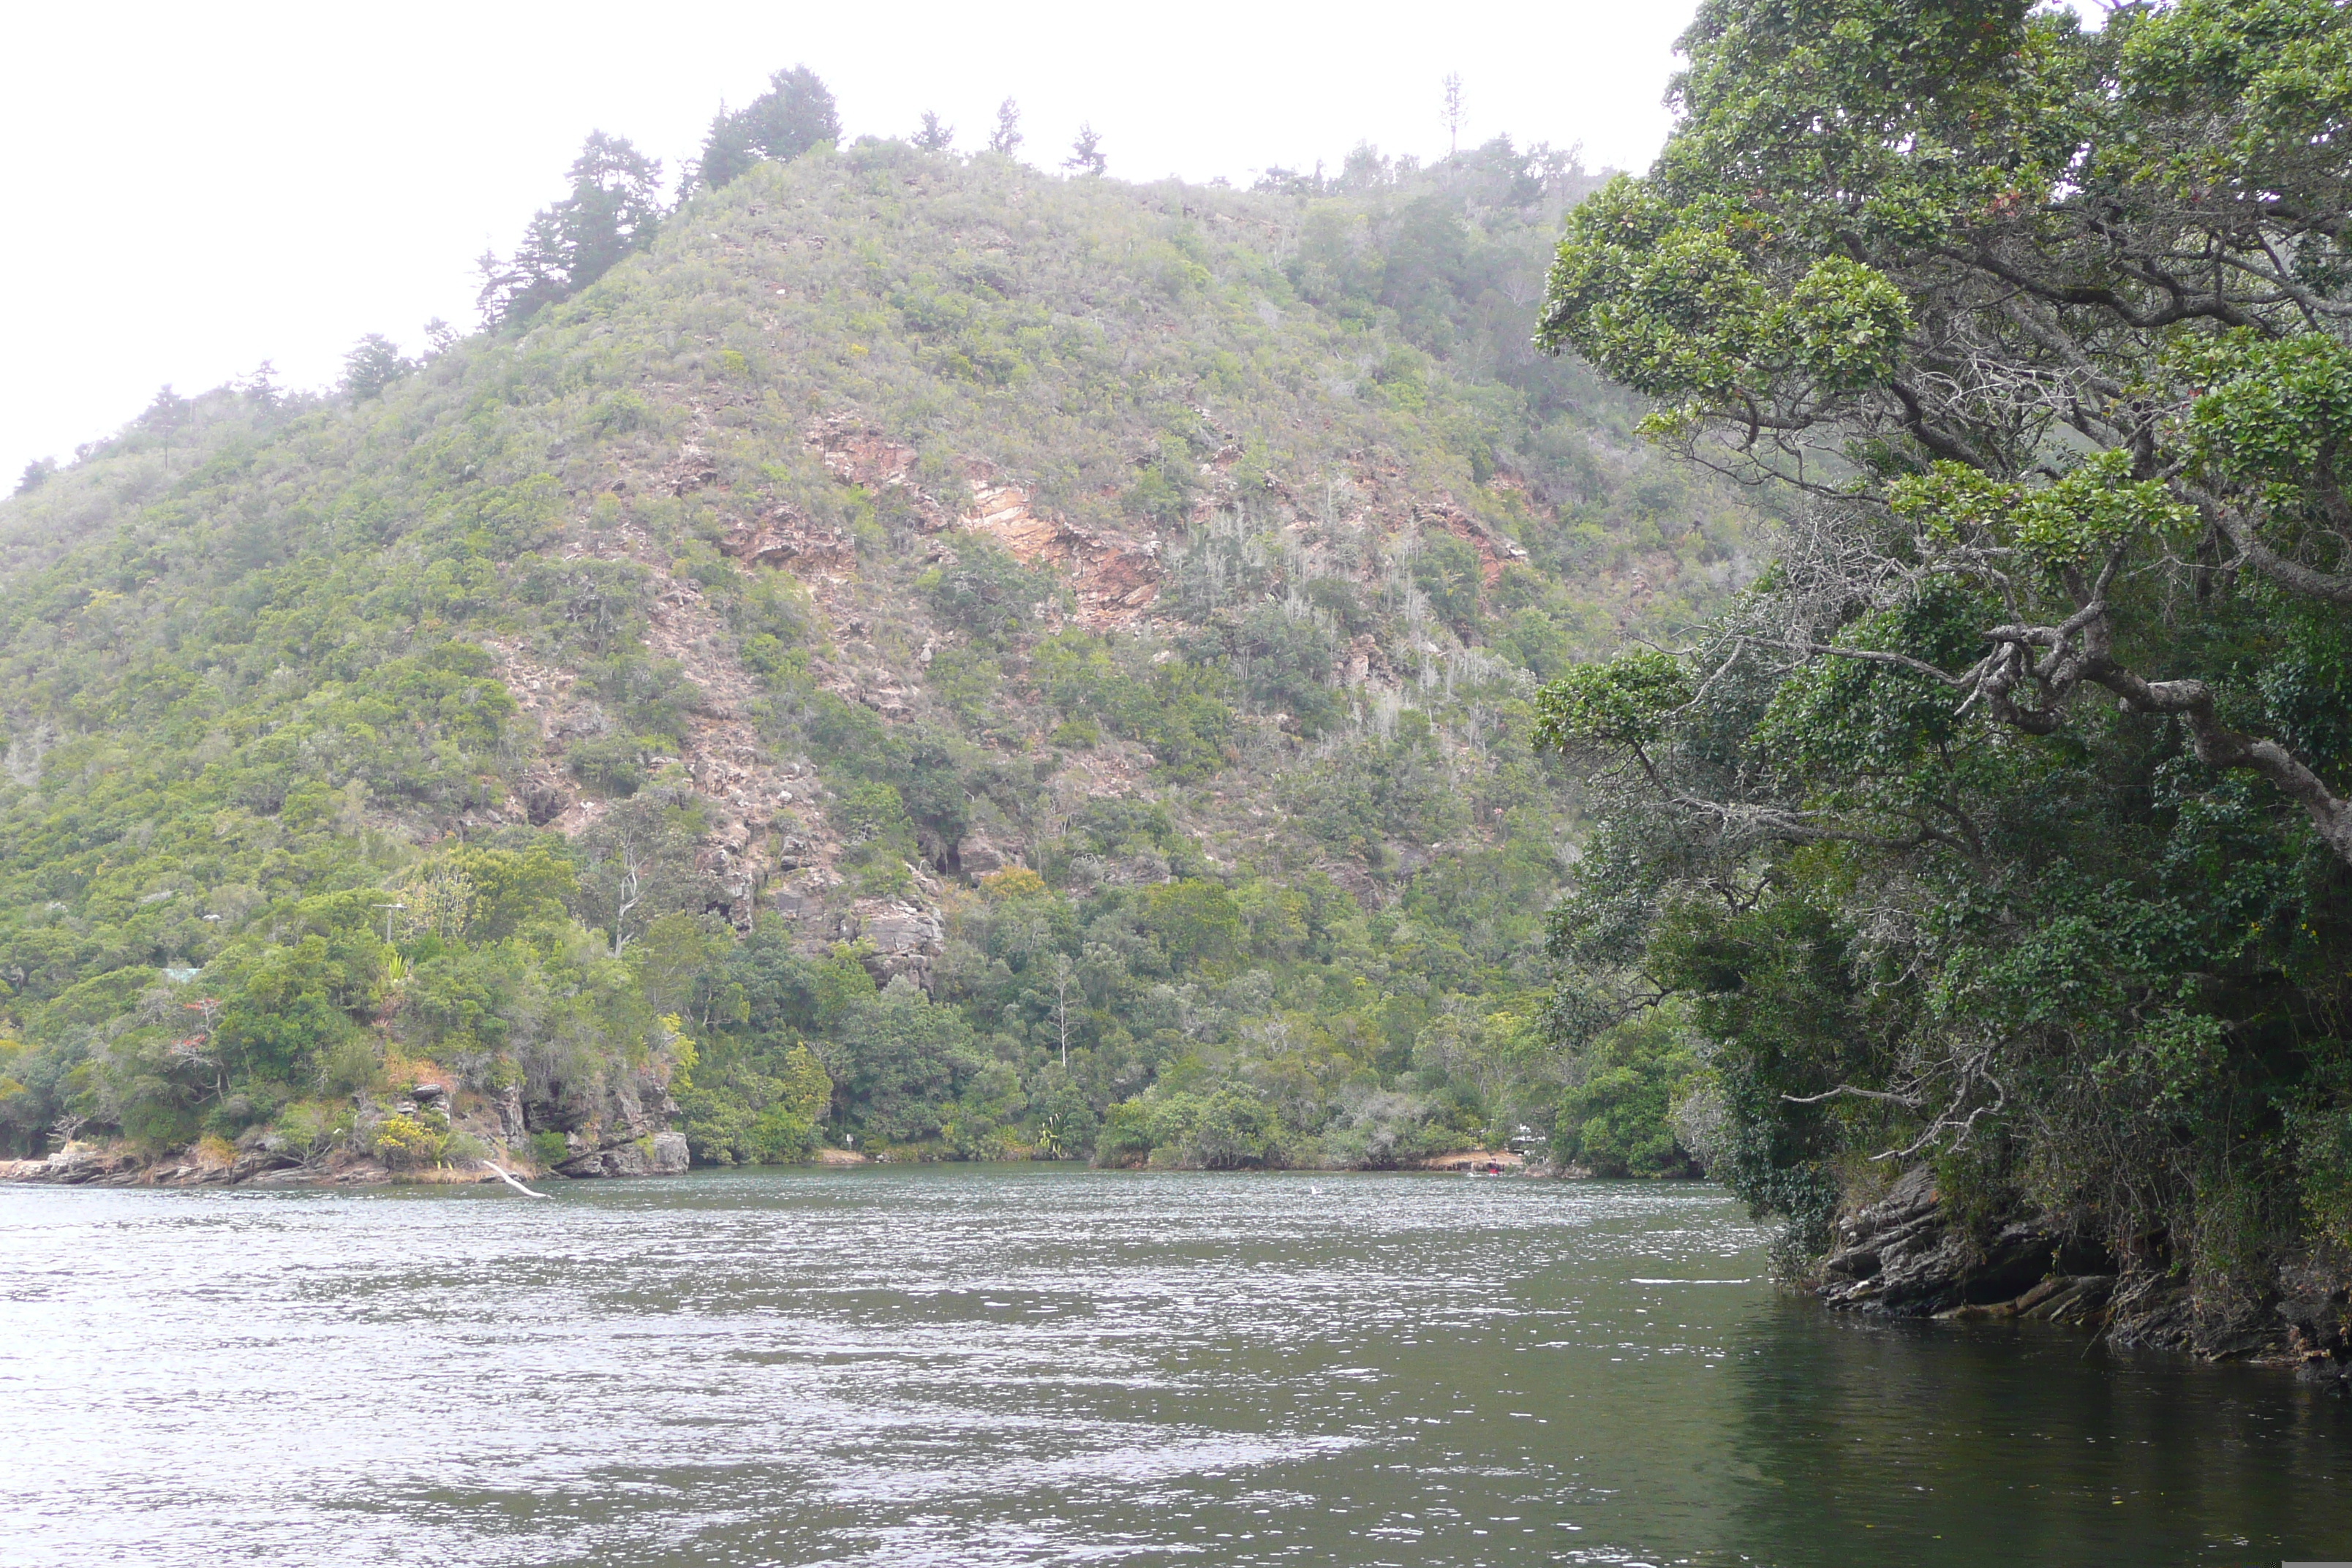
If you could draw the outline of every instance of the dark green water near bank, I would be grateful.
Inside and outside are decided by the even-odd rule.
[[[1140,1564],[1163,1563],[2239,1564],[2352,1555],[2352,1408],[2272,1372],[2114,1356],[2065,1334],[1865,1323],[1768,1289],[1759,1232],[1714,1188],[1402,1176],[1124,1174],[1055,1166],[731,1173],[562,1187],[545,1203],[491,1188],[314,1194],[0,1189],[1,1563]]]

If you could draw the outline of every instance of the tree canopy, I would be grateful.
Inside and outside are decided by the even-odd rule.
[[[641,154],[628,139],[593,132],[567,173],[571,195],[536,214],[510,259],[488,251],[477,263],[483,280],[478,302],[486,321],[495,324],[523,321],[549,304],[575,296],[625,258],[650,247],[667,213],[660,192],[661,163]],[[740,111],[721,106],[713,119],[700,157],[689,165],[679,196],[724,186],[763,160],[787,160],[838,141],[842,131],[835,100],[825,83],[803,65],[774,72],[768,89]]]
[[[743,110],[730,111],[723,105],[713,120],[691,183],[700,188],[718,189],[727,184],[763,159],[783,162],[840,139],[841,126],[835,99],[824,81],[804,65],[774,72],[768,89]]]
[[[1709,0],[1684,38],[1675,132],[1647,175],[1619,178],[1572,214],[1549,277],[1540,338],[1654,399],[1654,437],[1787,498],[1786,550],[1768,581],[1684,649],[1632,654],[1549,689],[1545,735],[1600,763],[1612,805],[1584,889],[1559,921],[1559,951],[1700,999],[1738,1131],[1727,1164],[1759,1205],[1794,1215],[1814,1240],[1851,1156],[1976,1162],[1987,1186],[2070,1212],[2118,1242],[2156,1230],[2184,1258],[2234,1280],[2340,1200],[2347,891],[2352,891],[2352,510],[2344,500],[2352,317],[2344,214],[2352,205],[2352,16],[2330,0],[2125,5],[2095,31],[2069,12],[1951,0]]]
[[[649,247],[660,226],[664,208],[659,192],[660,163],[643,156],[627,139],[593,132],[567,173],[572,194],[535,216],[509,262],[487,254],[479,263],[484,280],[478,305],[491,321],[519,321],[551,302],[571,297],[599,279],[626,256]]]

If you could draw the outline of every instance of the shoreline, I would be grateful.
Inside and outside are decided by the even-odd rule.
[[[397,1170],[365,1157],[311,1163],[283,1154],[247,1153],[226,1162],[185,1156],[144,1160],[136,1155],[97,1152],[0,1162],[0,1184],[172,1189],[233,1187],[262,1190],[404,1185],[469,1185],[500,1181],[490,1170],[445,1166]],[[559,1174],[517,1160],[507,1167],[525,1180],[555,1179]]]
[[[176,1189],[215,1187],[297,1190],[412,1185],[475,1185],[501,1180],[489,1169],[443,1165],[403,1169],[349,1152],[318,1161],[257,1150],[243,1152],[227,1160],[203,1157],[194,1148],[153,1158],[130,1150],[69,1144],[57,1153],[39,1159],[0,1160],[0,1184]],[[1586,1173],[1535,1164],[1508,1151],[1458,1151],[1407,1164],[1374,1168],[1270,1167],[1254,1173],[1451,1173],[1546,1179],[1578,1179]],[[600,1168],[587,1172],[544,1166],[507,1151],[500,1165],[525,1181],[614,1180],[741,1167],[691,1166],[681,1161],[588,1160]],[[896,1161],[826,1146],[797,1168],[845,1169],[909,1164],[1071,1163],[1095,1168],[1086,1162]],[[1192,1168],[1137,1165],[1098,1167],[1178,1173]]]

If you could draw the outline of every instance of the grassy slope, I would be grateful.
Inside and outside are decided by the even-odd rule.
[[[463,1102],[593,1144],[643,1127],[698,1037],[705,1067],[684,1108],[700,1155],[753,1159],[794,1150],[792,1043],[807,1037],[831,1073],[834,1123],[977,1151],[1075,1139],[1151,1084],[1154,1098],[1113,1118],[1114,1153],[1252,1159],[1455,1141],[1546,1096],[1529,1027],[1538,925],[1567,824],[1523,738],[1530,678],[1703,605],[1742,569],[1738,512],[1633,454],[1623,405],[1523,349],[1517,309],[1563,192],[1529,189],[1499,161],[1320,199],[1043,178],[1013,163],[869,145],[760,170],[682,213],[653,249],[514,334],[463,342],[362,405],[207,394],[169,434],[140,425],[0,511],[0,690],[10,738],[0,793],[0,963],[22,1030],[0,1105],[20,1148],[62,1115],[163,1146],[198,1136],[379,1146],[386,1090],[422,1075],[459,1079]],[[651,801],[694,846],[675,918],[614,959],[611,910],[566,880],[584,845]],[[456,917],[374,911],[457,885]]]

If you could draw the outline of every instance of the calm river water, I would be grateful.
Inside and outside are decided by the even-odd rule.
[[[1877,1325],[1831,1316],[1767,1288],[1758,1233],[1715,1188],[1402,1176],[1126,1174],[1048,1166],[748,1173],[561,1186],[547,1203],[489,1188],[313,1194],[0,1189],[0,1562],[756,1564],[2065,1564],[2252,1563],[2352,1554],[2352,1410],[2273,1373],[2112,1358],[2070,1335]]]

